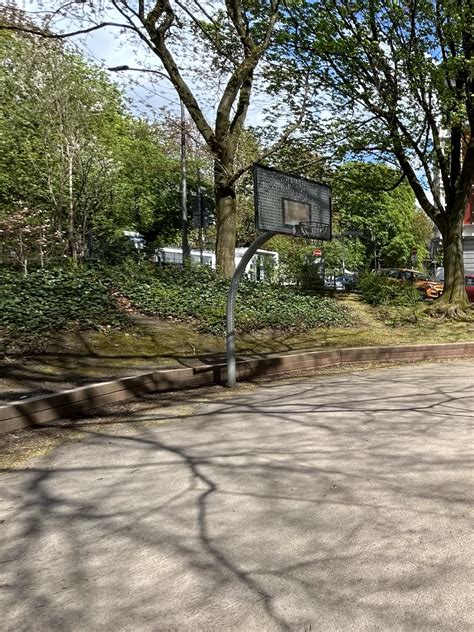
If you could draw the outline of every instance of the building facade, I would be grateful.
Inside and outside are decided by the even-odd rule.
[[[466,272],[474,272],[474,188],[473,188],[470,199],[466,208],[463,229],[463,241],[464,263]]]

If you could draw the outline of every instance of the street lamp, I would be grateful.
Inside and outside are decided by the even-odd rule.
[[[377,239],[374,231],[370,226],[369,229],[371,237],[371,240],[373,244],[374,269],[376,272],[378,269],[378,262],[377,243]]]
[[[181,200],[181,216],[182,248],[182,256],[183,268],[190,260],[190,251],[188,239],[187,193],[187,170],[186,147],[185,109],[182,99],[179,96],[180,108],[180,178]],[[113,67],[109,67],[108,70],[113,72],[130,71],[152,73],[166,79],[171,82],[170,77],[161,71],[153,69],[138,68],[134,68],[127,65],[121,65]]]

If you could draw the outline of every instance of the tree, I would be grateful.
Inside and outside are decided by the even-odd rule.
[[[180,187],[179,182],[180,174],[178,157],[172,155],[168,148],[166,152],[162,148],[163,139],[158,125],[129,116],[121,122],[120,134],[114,141],[114,159],[116,171],[113,190],[113,211],[103,220],[115,221],[116,225],[140,232],[148,242],[162,241],[162,245],[173,238],[179,232],[181,219],[178,211],[180,203]]]
[[[269,157],[267,161],[269,165],[283,171],[308,178],[326,184],[330,183],[334,168],[327,156],[318,152],[318,145],[320,141],[316,135],[311,134],[299,134],[294,136],[287,141],[283,147]]]
[[[42,265],[51,259],[68,255],[75,263],[86,257],[123,256],[124,230],[140,231],[148,241],[163,244],[174,240],[180,228],[180,201],[179,122],[162,113],[161,120],[153,123],[133,116],[124,110],[120,93],[103,74],[60,42],[41,39],[35,36],[2,32],[0,36],[0,50],[5,61],[0,71],[4,98],[1,114],[0,229],[10,257],[26,272],[33,261]],[[208,166],[209,161],[201,144],[188,150],[189,186],[194,191],[198,166]]]
[[[367,267],[374,265],[375,252],[378,260],[382,260],[386,266],[404,267],[411,265],[410,256],[412,250],[416,248],[420,261],[424,260],[428,253],[428,244],[432,231],[431,224],[428,219],[416,210],[415,196],[410,186],[405,181],[394,188],[401,176],[397,170],[382,164],[358,162],[349,162],[339,166],[332,179],[334,216],[337,223],[336,231],[343,234],[352,231],[362,232],[361,240],[365,243],[366,251],[365,259]]]
[[[21,216],[29,225],[30,232],[33,225],[47,227],[51,234],[64,236],[65,250],[75,264],[85,255],[98,214],[106,209],[110,201],[114,171],[110,147],[117,123],[123,113],[120,93],[99,71],[88,65],[78,56],[69,52],[58,42],[45,42],[33,36],[17,35],[2,33],[0,40],[2,56],[6,61],[1,70],[1,75],[5,98],[1,121],[3,174],[1,203],[1,211],[7,225],[17,226]],[[18,206],[29,209],[27,213],[18,214]],[[17,219],[17,223],[7,220],[11,212]],[[44,219],[40,223],[34,219],[39,215]]]
[[[310,63],[314,70],[314,82],[320,89],[318,106],[327,109],[324,124],[328,128],[329,110],[335,124],[333,128],[342,146],[353,155],[370,154],[371,160],[395,160],[423,210],[439,229],[443,239],[445,270],[445,290],[436,307],[441,313],[454,316],[468,307],[464,286],[462,242],[462,220],[474,177],[474,137],[473,6],[471,0],[423,0],[419,2],[401,2],[337,0],[313,0],[291,10],[292,27],[289,31],[293,41],[295,55],[305,69]]]
[[[155,176],[157,180],[157,191],[160,197],[159,209],[152,226],[145,230],[144,234],[150,241],[159,236],[160,245],[181,245],[182,235],[178,235],[177,227],[182,231],[181,216],[175,212],[182,200],[174,200],[174,193],[180,190],[180,169],[182,121],[173,111],[163,108],[154,122],[146,125],[154,139],[157,147],[166,159],[157,161],[160,173]],[[205,226],[205,240],[212,249],[215,238],[215,227],[210,228],[209,223],[215,224],[215,216],[213,200],[213,161],[207,146],[192,121],[186,119],[185,124],[187,197],[188,209],[188,239],[192,247],[200,247],[198,227],[193,225],[198,202],[199,196],[202,206],[203,219]],[[146,150],[141,158],[146,161]],[[173,176],[172,171],[173,167],[175,171]]]
[[[10,209],[10,213],[0,213],[0,234],[2,238],[2,250],[8,253],[8,258],[18,264],[26,277],[30,260],[39,260],[40,267],[44,267],[45,263],[51,256],[60,244],[61,240],[61,232],[52,230],[51,220],[46,211],[39,209],[31,209],[17,201]]]
[[[47,26],[31,28],[20,24],[5,24],[4,28],[22,29],[48,37],[63,38],[104,28],[117,28],[125,36],[132,34],[156,55],[212,154],[214,161],[214,187],[217,221],[216,255],[219,269],[227,276],[233,272],[236,229],[235,183],[251,165],[235,169],[235,153],[248,113],[252,93],[258,82],[257,71],[278,37],[282,21],[282,4],[280,0],[227,0],[214,6],[195,0],[184,2],[180,0],[156,0],[132,2],[125,0],[114,0],[110,6],[102,7],[102,14],[109,16],[113,10],[118,21],[100,17],[101,10],[87,4],[68,3],[53,12]],[[214,122],[210,123],[206,118],[203,103],[198,102],[197,93],[186,78],[179,52],[184,52],[191,45],[201,60],[197,70],[198,82],[206,78],[211,80],[211,92],[219,93]],[[78,28],[66,33],[54,32],[54,19],[80,22]],[[302,120],[304,107],[293,125],[287,126],[275,146],[280,147]],[[302,89],[300,84],[289,101],[294,108],[296,101],[295,96]],[[272,153],[273,147],[266,150],[261,158]],[[207,68],[202,67],[206,59],[209,63]]]

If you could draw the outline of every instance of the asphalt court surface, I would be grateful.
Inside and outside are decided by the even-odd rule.
[[[452,361],[271,382],[249,391],[229,393],[165,424],[138,428],[84,428],[85,440],[67,443],[0,476],[0,630],[11,631],[292,631],[473,631],[473,477],[474,362]]]

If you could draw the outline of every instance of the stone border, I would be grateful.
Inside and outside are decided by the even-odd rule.
[[[19,401],[0,407],[0,434],[25,428],[40,427],[61,418],[87,414],[90,410],[113,403],[122,402],[151,393],[179,390],[206,385],[226,384],[226,364],[204,365],[195,368],[181,368],[153,372],[103,383],[94,384],[45,396],[38,396],[25,401]],[[445,358],[474,358],[474,342],[456,343],[333,349],[325,351],[303,352],[257,359],[250,359],[237,362],[237,375],[239,381],[265,376],[312,370],[325,367],[367,362],[416,361]]]

